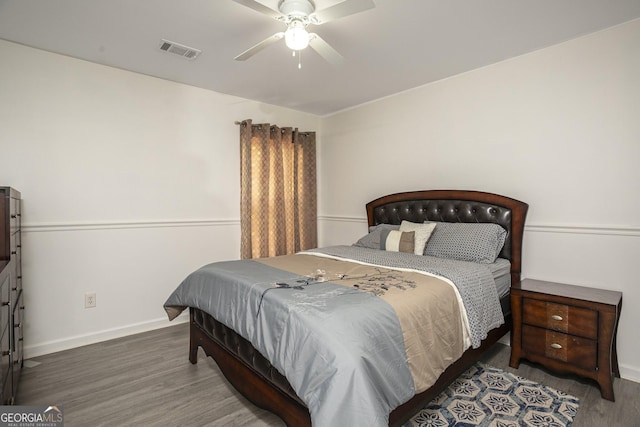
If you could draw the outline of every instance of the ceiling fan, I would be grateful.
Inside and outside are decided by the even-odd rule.
[[[295,52],[302,50],[309,46],[331,64],[340,64],[344,58],[332,47],[318,35],[307,31],[308,25],[318,25],[350,15],[364,11],[375,7],[373,0],[345,0],[332,6],[316,11],[315,5],[312,0],[279,0],[277,11],[254,0],[232,0],[238,3],[271,17],[286,24],[287,28],[285,32],[279,32],[267,38],[238,55],[234,59],[240,61],[244,61],[270,45],[284,38],[287,46]]]

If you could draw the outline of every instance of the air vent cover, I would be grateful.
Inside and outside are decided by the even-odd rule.
[[[195,60],[201,52],[201,50],[190,47],[174,42],[163,39],[159,47],[160,50],[178,55],[190,60]]]

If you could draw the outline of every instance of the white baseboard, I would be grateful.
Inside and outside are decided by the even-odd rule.
[[[153,320],[125,326],[67,338],[58,340],[41,343],[34,345],[25,345],[24,350],[24,358],[28,359],[48,354],[114,339],[175,325],[181,323],[185,323],[189,321],[188,311],[186,311],[171,322],[165,317]]]
[[[621,378],[632,381],[638,383],[640,383],[640,369],[627,365],[620,365],[619,368],[620,368],[620,372]]]

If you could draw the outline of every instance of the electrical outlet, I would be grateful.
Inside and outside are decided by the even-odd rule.
[[[85,293],[85,308],[91,308],[96,307],[96,293]]]

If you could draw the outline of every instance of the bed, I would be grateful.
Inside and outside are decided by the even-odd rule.
[[[488,349],[510,330],[509,287],[519,286],[520,280],[523,231],[528,205],[512,198],[486,192],[455,190],[428,190],[391,194],[372,201],[366,205],[369,233],[352,246],[335,247],[288,256],[306,260],[308,264],[297,273],[303,280],[283,279],[278,274],[288,269],[277,263],[270,265],[270,259],[259,262],[248,260],[212,265],[218,275],[228,275],[227,281],[235,282],[243,280],[251,282],[248,292],[255,293],[255,301],[251,303],[252,315],[242,316],[235,324],[220,313],[245,311],[240,301],[224,301],[219,297],[202,297],[204,289],[210,285],[201,273],[195,272],[190,284],[191,293],[197,295],[187,298],[180,287],[168,298],[165,308],[171,320],[188,307],[190,315],[190,340],[189,361],[196,364],[198,348],[214,359],[229,382],[251,402],[278,415],[289,426],[310,426],[313,418],[314,425],[333,424],[317,407],[316,394],[309,395],[310,383],[323,392],[321,400],[331,415],[352,425],[372,425],[370,421],[349,420],[344,413],[354,406],[345,405],[346,410],[339,408],[346,395],[333,399],[331,390],[343,387],[344,382],[320,386],[318,378],[329,377],[322,369],[315,374],[317,359],[327,360],[323,349],[313,342],[305,343],[317,333],[325,333],[326,326],[311,333],[291,333],[276,338],[280,340],[274,351],[265,348],[267,338],[250,338],[255,329],[267,328],[256,319],[270,314],[272,300],[309,298],[310,292],[320,292],[323,286],[332,286],[341,281],[357,277],[359,281],[339,284],[340,296],[334,299],[364,298],[360,295],[389,291],[388,283],[377,283],[377,289],[368,293],[362,278],[366,276],[369,282],[379,278],[364,274],[345,274],[336,272],[349,271],[343,262],[356,268],[374,268],[380,273],[379,264],[369,262],[372,258],[383,257],[385,267],[394,268],[393,280],[397,279],[395,267],[414,277],[415,270],[404,268],[404,260],[416,259],[435,262],[417,276],[438,277],[443,264],[468,265],[471,270],[490,271],[494,279],[504,284],[502,291],[495,290],[503,322],[489,321],[479,338],[473,329],[479,329],[485,315],[461,309],[462,327],[456,332],[465,331],[459,339],[466,344],[460,349],[458,344],[452,345],[455,358],[445,357],[441,370],[433,370],[438,375],[427,383],[422,381],[418,392],[407,395],[405,390],[390,398],[389,408],[384,415],[384,424],[395,426],[403,424],[471,365]],[[436,244],[448,241],[442,233],[453,230],[454,237],[459,237],[459,230],[496,229],[503,240],[496,252],[497,259],[488,266],[477,265],[475,251],[468,260],[467,249],[450,254],[455,260],[448,260],[450,247]],[[425,223],[434,227],[420,255],[426,254],[431,256],[416,257],[414,253],[401,253],[400,246],[413,248],[418,236],[423,234]],[[366,369],[375,377],[370,384],[402,379],[405,371],[413,372],[411,368],[399,367],[397,373],[391,370],[390,379],[381,378],[369,365]],[[299,352],[305,348],[312,348],[315,359],[300,366]],[[452,287],[460,307],[467,306],[466,291]],[[419,287],[403,276],[393,290]],[[259,284],[248,272],[253,269],[258,274],[269,276]],[[322,260],[328,263],[326,273],[323,265],[309,274],[303,274]],[[295,356],[291,356],[291,349],[298,344],[289,335],[306,342],[296,347]],[[356,261],[350,257],[353,251],[367,255]],[[262,323],[285,323],[292,320],[290,315],[284,321],[271,319]],[[324,340],[345,334],[342,330],[324,336]],[[418,384],[415,375],[408,383]],[[330,324],[330,318],[323,318],[322,323]],[[465,230],[462,235],[476,236],[474,230],[470,235]],[[395,337],[402,334],[380,332]],[[390,371],[391,367],[385,366],[380,372]],[[451,284],[447,272],[444,281]],[[457,320],[439,323],[457,324]],[[341,382],[346,375],[336,375]],[[491,270],[496,263],[502,267]],[[237,270],[244,261],[243,270]],[[281,357],[287,359],[287,363],[280,361]],[[303,375],[302,381],[294,375]],[[283,357],[278,354],[288,351]],[[208,300],[201,303],[198,298]],[[406,345],[407,354],[411,346]],[[385,358],[393,358],[386,353]],[[380,425],[378,416],[375,422]],[[381,314],[374,317],[385,317]]]

